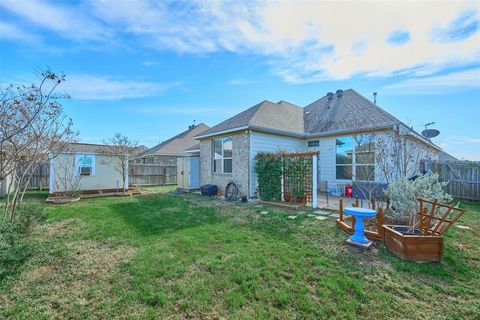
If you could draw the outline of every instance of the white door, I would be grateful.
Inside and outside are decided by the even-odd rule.
[[[180,188],[188,188],[188,162],[186,158],[184,157],[181,157],[177,158],[177,186]]]
[[[198,157],[189,157],[188,180],[189,189],[199,189],[200,187],[200,157],[196,156]]]

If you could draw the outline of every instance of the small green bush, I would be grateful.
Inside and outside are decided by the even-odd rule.
[[[15,275],[23,264],[35,253],[35,244],[27,237],[35,224],[43,220],[45,216],[43,212],[39,207],[32,205],[19,205],[17,213],[17,219],[12,222],[6,222],[0,221],[0,284],[3,284],[5,280]]]

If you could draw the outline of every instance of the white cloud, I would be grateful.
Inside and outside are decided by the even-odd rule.
[[[72,99],[85,100],[116,100],[132,98],[138,98],[161,95],[167,90],[180,84],[179,82],[169,83],[162,83],[139,81],[124,79],[115,79],[108,77],[85,74],[68,75],[65,82],[59,89],[70,95]]]
[[[37,42],[38,40],[36,36],[30,33],[24,31],[12,24],[6,22],[0,21],[0,38],[17,41],[18,40],[31,43],[33,42]]]
[[[87,8],[81,6],[76,8],[72,7],[60,2],[49,3],[44,1],[27,1],[5,0],[0,2],[0,9],[8,11],[24,18],[29,22],[47,29],[57,32],[63,36],[73,40],[105,40],[106,32],[106,28],[86,13]],[[24,28],[36,29],[33,27],[23,25]]]
[[[143,44],[144,47],[185,53],[202,54],[227,51],[242,54],[253,54],[266,57],[274,72],[288,82],[299,83],[348,78],[358,75],[365,77],[383,77],[400,74],[418,76],[431,74],[449,66],[464,65],[480,61],[480,35],[476,22],[480,20],[478,2],[460,1],[417,1],[393,2],[385,1],[363,2],[354,1],[320,2],[249,2],[215,1],[157,2],[144,0],[130,1],[105,0],[82,3],[75,10],[72,6],[19,1],[6,3],[5,7],[30,20],[75,39],[96,38],[110,33]],[[400,46],[389,45],[386,40],[394,32],[403,31],[411,36]]]
[[[474,69],[455,72],[447,74],[430,76],[428,77],[419,77],[407,79],[390,85],[384,86],[385,93],[394,92],[392,93],[411,94],[436,94],[462,90],[480,88],[480,68],[476,68]]]

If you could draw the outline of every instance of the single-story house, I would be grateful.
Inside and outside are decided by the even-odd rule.
[[[222,191],[230,180],[238,185],[242,194],[253,197],[257,194],[257,181],[254,169],[256,154],[260,152],[272,152],[281,151],[290,153],[317,152],[317,160],[318,180],[327,181],[329,188],[358,181],[366,180],[382,182],[386,180],[381,164],[387,163],[394,167],[395,159],[386,159],[391,152],[386,152],[385,148],[395,149],[397,145],[395,137],[402,137],[401,152],[397,152],[397,156],[405,157],[410,150],[415,150],[414,158],[417,162],[425,158],[437,159],[441,149],[430,141],[375,104],[352,89],[330,92],[304,108],[285,101],[274,102],[264,101],[202,132],[194,137],[200,141],[199,151],[200,155],[200,184],[216,184]],[[382,146],[381,151],[377,145],[380,140],[389,142],[389,146]],[[417,168],[413,166],[407,170],[410,175],[416,174]],[[363,138],[368,136],[374,138],[367,140]]]
[[[135,158],[135,163],[148,164],[160,164],[168,166],[177,166],[177,157],[182,157],[186,155],[186,151],[193,147],[197,146],[200,143],[193,137],[210,128],[206,124],[202,123],[197,125],[190,125],[187,130],[143,152]]]
[[[56,157],[50,160],[50,171],[49,175],[50,183],[50,194],[56,195],[65,192],[77,191],[83,193],[110,192],[114,192],[121,191],[123,187],[122,162],[122,156],[111,154],[107,145],[80,143],[72,143],[65,151]],[[128,173],[125,175],[128,188]],[[128,172],[128,160],[125,162],[126,167]]]

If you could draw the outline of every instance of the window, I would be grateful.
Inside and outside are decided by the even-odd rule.
[[[232,173],[232,166],[233,146],[231,137],[224,138],[218,139],[213,140],[213,146],[212,144],[213,152],[213,172],[220,173]]]
[[[355,157],[355,180],[370,181],[375,181],[375,136],[371,135],[363,135],[356,138]]]
[[[351,180],[353,171],[353,141],[352,137],[342,137],[336,139],[336,179],[341,180]]]
[[[78,175],[85,176],[91,176],[95,175],[95,155],[89,155],[83,154],[81,155],[76,155],[76,171]]]
[[[373,181],[375,180],[375,137],[372,135],[363,135],[355,138],[349,137],[336,138],[336,179],[341,180]]]
[[[308,141],[307,144],[308,148],[320,147],[319,146],[319,140],[314,140],[312,141]]]

